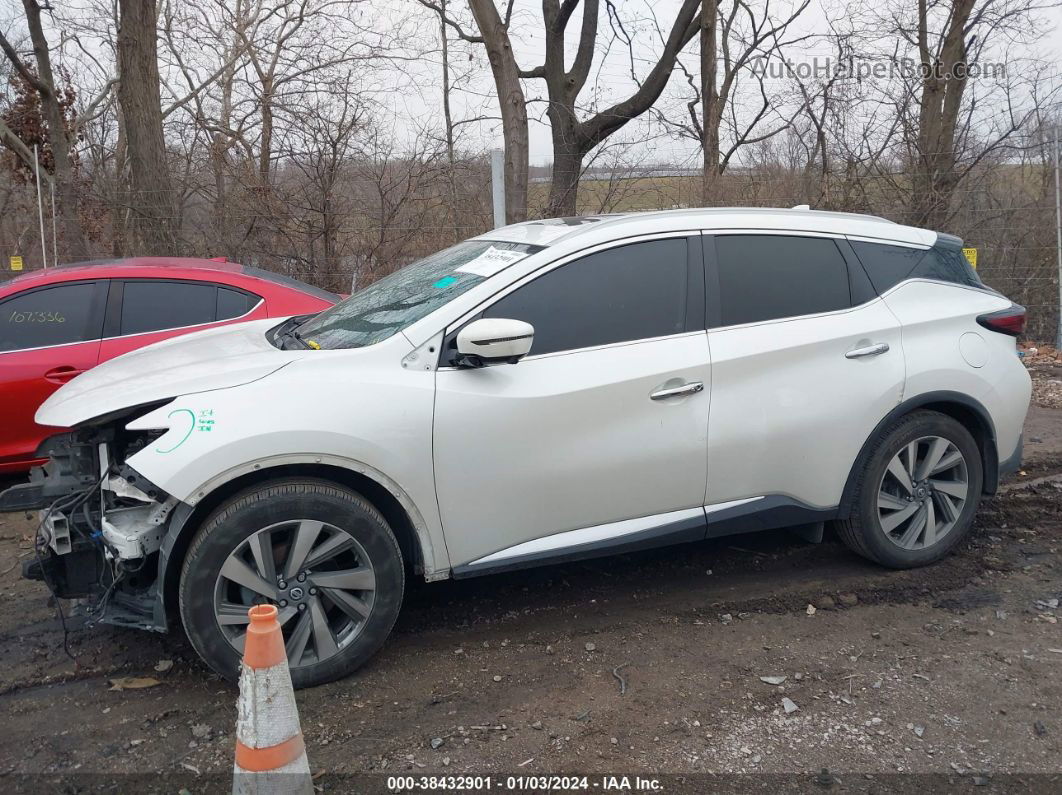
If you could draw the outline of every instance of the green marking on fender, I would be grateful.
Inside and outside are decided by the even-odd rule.
[[[184,435],[178,442],[168,449],[163,450],[159,448],[154,449],[157,453],[164,454],[172,452],[182,445],[190,436],[196,424],[196,416],[190,409],[177,409],[172,411],[168,414],[168,418],[172,418],[175,414],[187,414],[190,420],[188,428]]]

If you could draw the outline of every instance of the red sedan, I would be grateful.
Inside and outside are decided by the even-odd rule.
[[[33,417],[40,404],[64,383],[100,363],[130,351],[178,335],[228,323],[317,312],[337,302],[339,296],[280,275],[234,263],[207,259],[142,257],[107,261],[96,261],[31,272],[0,284],[0,458],[0,473],[21,472],[42,461],[32,458],[39,444],[58,430],[36,424]]]

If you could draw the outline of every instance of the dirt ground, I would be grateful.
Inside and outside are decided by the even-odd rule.
[[[386,775],[591,773],[590,789],[605,787],[600,775],[668,774],[662,791],[838,790],[887,791],[997,790],[1062,791],[1062,424],[1062,410],[1053,399],[1062,369],[1047,361],[1035,374],[1044,405],[1033,405],[1025,431],[1026,465],[979,513],[976,532],[958,553],[934,567],[904,572],[885,571],[851,554],[832,537],[816,546],[781,531],[458,582],[411,585],[394,635],[370,666],[346,680],[297,694],[315,784],[325,791],[385,791]],[[19,579],[19,561],[30,547],[31,521],[0,514],[0,789],[7,791],[226,791],[230,785],[236,689],[205,671],[183,639],[110,628],[73,629],[68,638],[76,664],[63,652],[63,634],[42,585]],[[160,684],[141,690],[111,690],[109,681],[122,676],[151,676]],[[784,697],[798,708],[787,714]],[[760,677],[785,677],[778,685]]]

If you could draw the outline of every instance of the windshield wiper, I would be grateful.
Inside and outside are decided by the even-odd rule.
[[[274,335],[274,342],[281,350],[302,349],[310,349],[312,346],[305,341],[296,329],[313,315],[308,316],[293,317],[278,327]]]

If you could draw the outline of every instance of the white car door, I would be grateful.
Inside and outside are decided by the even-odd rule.
[[[529,355],[519,362],[467,370],[446,366],[447,344],[437,377],[433,452],[438,501],[449,555],[456,575],[506,568],[533,561],[586,555],[703,537],[710,368],[704,321],[703,263],[699,236],[674,235],[609,247],[563,261],[519,283],[449,332],[451,342],[462,324],[480,316],[513,318],[531,323],[536,333]]]
[[[709,339],[713,364],[712,415],[709,430],[709,468],[706,500],[710,535],[825,519],[839,503],[847,479],[859,451],[880,420],[901,401],[905,383],[905,366],[899,321],[873,289],[845,239],[788,233],[743,233],[705,236],[709,305]]]

